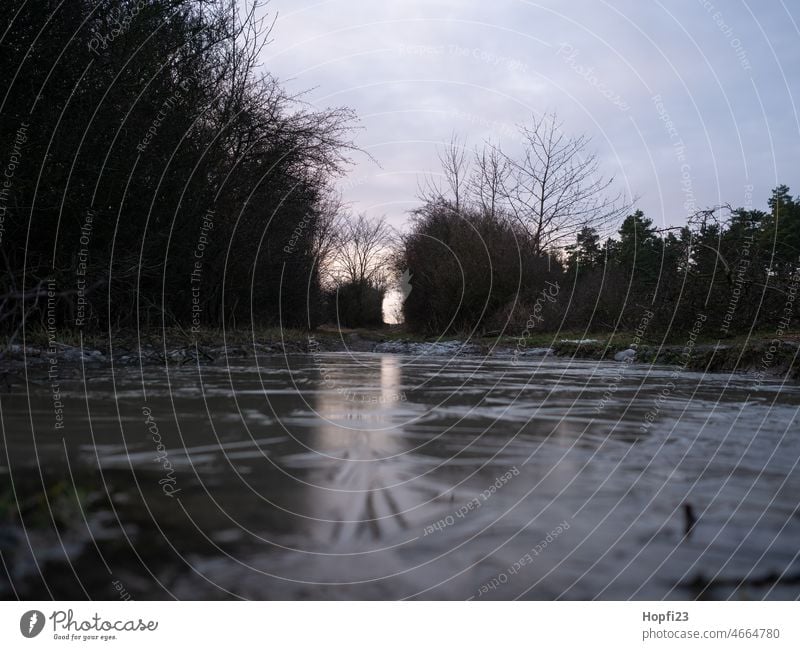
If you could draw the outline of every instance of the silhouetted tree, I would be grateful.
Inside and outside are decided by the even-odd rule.
[[[350,216],[342,220],[340,236],[332,263],[336,276],[335,289],[336,321],[349,327],[382,325],[382,306],[389,280],[388,258],[393,241],[393,233],[385,218],[372,220],[363,213],[356,216]]]
[[[589,151],[590,139],[584,135],[573,137],[564,134],[556,113],[533,119],[530,125],[521,127],[523,142],[522,157],[505,154],[510,172],[504,190],[508,211],[526,231],[537,254],[565,245],[584,227],[603,228],[617,221],[629,209],[621,193],[611,194],[614,179],[601,176],[597,155]]]
[[[27,295],[23,305],[5,305],[14,316],[1,322],[4,328],[15,329],[25,313],[31,321],[44,319],[40,293],[33,299],[25,292],[49,279],[59,290],[57,313],[59,326],[122,327],[135,324],[183,326],[282,322],[299,326],[313,325],[320,314],[320,263],[326,256],[323,232],[331,230],[331,180],[346,168],[352,113],[345,109],[312,110],[287,93],[275,78],[256,69],[273,27],[261,2],[235,3],[224,0],[91,0],[26,2],[11,0],[0,16],[4,100],[0,108],[0,139],[3,164],[16,142],[19,152],[13,181],[5,199],[0,296]]]

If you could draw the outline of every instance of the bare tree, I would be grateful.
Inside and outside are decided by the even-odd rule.
[[[347,216],[344,202],[340,193],[331,188],[324,192],[318,201],[317,210],[318,214],[313,234],[313,252],[315,263],[319,269],[323,284],[328,285],[335,277],[335,267],[337,258],[344,243],[344,238],[347,227]]]
[[[423,187],[420,191],[420,199],[426,202],[437,202],[443,200],[450,202],[457,213],[463,208],[467,197],[469,181],[469,162],[467,153],[463,144],[454,133],[449,143],[439,150],[438,154],[443,182],[439,182],[433,178],[427,178]]]
[[[587,150],[591,140],[586,136],[570,137],[564,134],[555,112],[538,118],[534,118],[531,125],[520,128],[524,143],[524,152],[520,160],[504,154],[510,172],[504,188],[504,197],[511,215],[525,228],[536,251],[540,253],[559,246],[566,240],[572,240],[585,225],[600,230],[621,218],[630,207],[621,193],[610,194],[614,179],[600,176],[597,155]]]
[[[362,286],[370,286],[384,290],[389,279],[387,257],[394,240],[393,232],[384,216],[376,220],[370,220],[365,213],[351,216],[344,221],[344,227],[336,257],[335,265],[342,282]]]
[[[493,217],[498,216],[502,208],[504,192],[510,170],[510,166],[507,159],[496,147],[484,145],[482,149],[474,149],[474,168],[469,180],[469,192],[471,200],[479,205],[483,213]]]

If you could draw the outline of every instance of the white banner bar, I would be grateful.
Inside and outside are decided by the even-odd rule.
[[[674,647],[755,648],[800,648],[800,604],[793,602],[675,602],[556,602],[203,602],[46,602],[0,602],[0,648],[88,647],[141,648],[193,647],[242,648],[257,647],[391,650],[417,648],[565,647],[576,648],[670,648]]]

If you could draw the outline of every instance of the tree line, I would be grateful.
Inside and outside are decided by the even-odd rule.
[[[407,328],[425,334],[515,335],[524,331],[584,330],[594,332],[645,329],[650,334],[687,332],[700,317],[706,335],[723,337],[767,328],[787,330],[798,318],[797,290],[800,283],[800,204],[783,184],[773,191],[766,210],[720,206],[695,213],[683,227],[660,228],[613,190],[613,179],[602,178],[587,138],[566,136],[555,115],[548,115],[521,129],[523,154],[511,155],[490,144],[468,153],[456,138],[441,153],[441,173],[423,186],[421,206],[413,212],[411,225],[394,254],[395,272],[410,275],[412,289],[402,307]]]
[[[14,334],[25,323],[96,329],[173,326],[195,331],[203,327],[270,325],[312,328],[326,321],[347,326],[381,326],[383,298],[397,276],[410,281],[402,310],[408,330],[428,334],[516,334],[527,329],[631,330],[641,325],[644,313],[651,332],[686,330],[699,312],[707,314],[706,327],[727,335],[796,321],[800,243],[800,205],[785,186],[776,187],[765,211],[721,206],[696,213],[683,228],[658,228],[603,176],[587,136],[569,136],[554,114],[545,114],[520,127],[521,150],[512,154],[490,144],[469,153],[456,137],[441,153],[441,173],[425,182],[408,230],[398,235],[382,220],[352,214],[334,189],[335,180],[348,169],[355,115],[345,107],[317,109],[287,92],[278,79],[259,70],[260,56],[270,41],[274,19],[260,0],[244,5],[233,0],[42,0],[36,3],[10,0],[0,18],[0,252],[0,329]]]
[[[36,3],[9,0],[0,16],[0,86],[3,90],[0,106],[0,328],[14,332],[23,324],[54,322],[60,327],[114,328],[134,326],[246,326],[252,323],[312,327],[325,318],[326,292],[323,276],[341,206],[332,182],[347,169],[354,115],[348,108],[313,108],[258,67],[274,23],[260,1],[243,4],[232,0],[42,0]]]

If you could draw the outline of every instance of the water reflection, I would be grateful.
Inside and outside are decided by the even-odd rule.
[[[631,366],[599,413],[595,408],[616,366],[554,358],[515,365],[504,359],[416,359],[393,355],[322,353],[310,356],[260,358],[255,366],[178,368],[169,375],[147,369],[148,403],[157,419],[182,489],[178,499],[166,499],[157,486],[158,469],[141,415],[141,378],[135,369],[63,385],[67,427],[54,436],[46,386],[32,395],[30,415],[23,399],[3,400],[5,440],[17,478],[25,473],[40,483],[29,441],[35,437],[40,463],[62,477],[71,475],[90,494],[100,494],[89,510],[94,543],[80,513],[73,518],[85,533],[66,550],[71,560],[102,583],[104,570],[94,545],[136,589],[135,597],[165,597],[164,585],[179,597],[316,598],[658,598],[702,595],[713,597],[798,597],[798,584],[772,577],[800,573],[797,557],[800,442],[793,424],[800,402],[799,388],[767,383],[754,392],[746,376],[684,373],[643,436],[640,427],[673,370]],[[57,540],[37,543],[63,598],[82,596]],[[699,517],[691,537],[685,539],[681,505],[689,502]],[[129,551],[132,545],[155,577],[142,578],[142,559]],[[29,595],[49,596],[29,585]]]
[[[447,485],[423,476],[430,468],[404,433],[404,426],[416,417],[414,410],[401,406],[408,402],[404,387],[400,359],[393,356],[356,360],[332,354],[324,362],[330,364],[325,375],[335,387],[324,388],[315,395],[314,404],[318,417],[308,437],[308,451],[283,457],[281,461],[285,467],[303,470],[305,516],[304,539],[313,546],[323,544],[331,551],[355,542],[375,542],[399,535],[411,538],[416,536],[428,512],[447,489]]]

